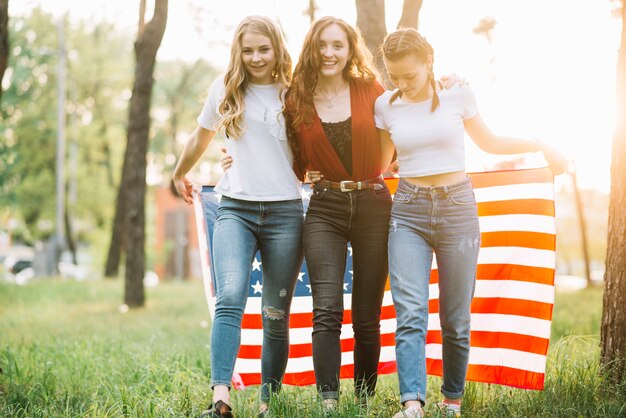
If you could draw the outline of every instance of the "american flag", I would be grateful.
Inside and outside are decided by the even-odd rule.
[[[555,251],[556,238],[555,231],[553,177],[549,168],[503,171],[470,174],[477,200],[482,241],[478,264],[475,294],[471,309],[471,346],[467,380],[506,385],[528,389],[543,389],[554,297]],[[311,333],[312,329],[312,300],[306,265],[304,261],[297,282],[290,321],[290,353],[284,383],[292,385],[315,384],[312,359]],[[236,364],[233,385],[239,388],[260,383],[262,330],[261,303],[262,286],[261,261],[258,252],[251,267],[249,296],[243,317],[241,345]],[[220,197],[211,186],[204,186],[194,201],[205,290],[211,318],[214,314],[215,298],[214,272],[211,257],[212,230]],[[428,374],[442,376],[442,353],[440,325],[438,315],[438,276],[436,260],[433,261],[429,292],[430,304],[426,351]],[[381,352],[379,374],[395,373],[394,335],[396,324],[390,289],[388,284],[383,301],[381,320]],[[341,378],[353,377],[353,334],[351,326],[350,295],[352,288],[352,251],[349,247],[344,286],[345,313],[341,337],[342,357]],[[302,189],[305,211],[308,205],[311,190],[308,184],[303,184]],[[393,195],[396,190],[398,179],[385,179]]]

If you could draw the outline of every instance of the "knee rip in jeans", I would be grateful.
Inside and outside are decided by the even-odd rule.
[[[265,317],[271,320],[280,320],[284,319],[285,313],[285,311],[280,309],[275,308],[270,306],[264,306],[263,308],[263,312]]]
[[[396,220],[392,220],[391,223],[391,227],[393,232],[396,232],[397,230],[397,222]]]

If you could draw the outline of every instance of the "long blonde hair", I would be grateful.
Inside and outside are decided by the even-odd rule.
[[[231,138],[237,138],[241,136],[245,128],[243,125],[244,101],[245,92],[249,83],[249,77],[242,60],[242,37],[250,31],[266,37],[270,40],[276,59],[276,65],[272,73],[275,82],[280,83],[280,97],[282,98],[291,81],[292,61],[287,49],[280,28],[270,19],[263,16],[248,16],[242,20],[235,31],[231,47],[230,61],[225,76],[225,95],[219,106],[219,112],[221,116],[218,127],[224,127],[227,136]]]
[[[299,60],[294,71],[292,84],[289,90],[288,94],[294,105],[295,115],[293,123],[296,128],[303,122],[311,120],[314,107],[313,99],[317,85],[322,59],[320,51],[320,40],[321,32],[332,24],[336,24],[346,33],[350,55],[343,71],[343,78],[347,81],[353,78],[358,78],[372,81],[380,77],[374,65],[372,55],[366,46],[360,31],[339,18],[327,16],[315,21],[311,26],[305,38]]]

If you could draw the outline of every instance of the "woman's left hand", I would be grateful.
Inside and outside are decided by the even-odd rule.
[[[441,88],[445,89],[449,89],[455,86],[463,86],[467,84],[467,82],[465,79],[454,73],[442,75],[438,82]]]
[[[221,148],[222,155],[220,159],[220,164],[224,172],[231,168],[233,161],[232,157],[228,154],[226,152],[226,148]]]
[[[545,144],[541,144],[541,150],[552,171],[555,176],[561,174],[565,171],[567,164],[567,160],[563,154],[552,146]]]

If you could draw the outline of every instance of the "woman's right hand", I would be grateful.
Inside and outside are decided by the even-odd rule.
[[[324,177],[321,173],[320,171],[308,171],[307,174],[307,176],[312,184],[315,184],[323,179]]]
[[[173,177],[172,181],[173,181],[175,188],[177,192],[187,204],[192,205],[193,203],[193,184],[188,180],[186,176],[180,177]]]
[[[232,165],[233,161],[232,157],[228,154],[226,152],[226,148],[221,148],[222,156],[220,159],[220,163],[223,170],[223,171],[227,171]]]

